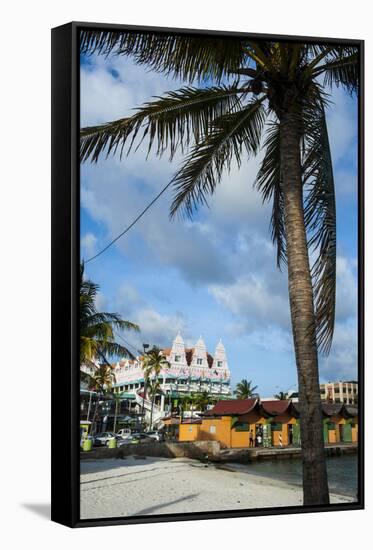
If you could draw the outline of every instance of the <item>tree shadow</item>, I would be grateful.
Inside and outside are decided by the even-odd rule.
[[[137,511],[135,515],[142,515],[154,513],[158,513],[158,510],[162,508],[167,507],[176,503],[193,499],[195,497],[199,496],[200,493],[192,493],[192,494],[161,504],[159,504]],[[169,512],[164,512],[167,513],[171,513]]]
[[[49,503],[21,503],[21,506],[26,509],[32,512],[40,517],[44,519],[50,520],[51,518],[51,504]]]

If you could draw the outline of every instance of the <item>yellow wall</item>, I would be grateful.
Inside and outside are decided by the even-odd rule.
[[[231,433],[231,447],[234,448],[248,447],[249,445],[249,436],[250,430],[248,431],[236,431],[234,428]]]
[[[358,440],[358,422],[356,417],[354,418],[353,419],[353,423],[355,423],[355,428],[353,425],[352,428],[352,442],[357,442]]]
[[[286,446],[289,444],[288,431],[288,424],[296,425],[297,419],[293,417],[288,414],[278,415],[278,416],[274,417],[274,422],[282,424],[282,430],[278,431],[276,430],[272,431],[272,444],[275,446],[280,446],[280,433],[282,440],[282,446]]]
[[[180,424],[179,427],[179,441],[194,441],[199,439],[199,432],[200,424],[189,424],[185,423],[187,424]]]
[[[231,448],[231,416],[224,416],[219,418],[203,419],[200,426],[199,439],[202,440],[213,440],[220,441],[222,447]]]

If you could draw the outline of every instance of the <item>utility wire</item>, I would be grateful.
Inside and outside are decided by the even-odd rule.
[[[120,338],[126,345],[130,347],[134,350],[135,350],[137,354],[143,354],[143,352],[138,349],[127,341],[116,331],[114,331],[114,332],[118,338]]]
[[[87,260],[84,261],[85,265],[98,257],[111,247],[112,245],[128,232],[142,217],[151,207],[161,196],[170,186],[174,182],[171,180],[145,208],[133,221],[133,222],[128,226],[116,237],[98,253]]]

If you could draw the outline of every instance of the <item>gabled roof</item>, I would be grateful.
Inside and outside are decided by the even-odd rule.
[[[245,399],[241,400],[235,399],[237,400],[222,400],[217,402],[213,408],[209,411],[210,415],[218,416],[231,415],[240,415],[249,413],[253,410],[257,403],[257,399]]]
[[[280,415],[285,413],[288,409],[291,404],[291,400],[274,400],[270,401],[265,401],[261,402],[261,406],[264,412],[269,415],[272,416]]]
[[[185,352],[186,360],[189,367],[191,365],[194,352],[195,348],[185,348]],[[206,352],[208,365],[210,369],[211,368],[214,360],[212,355],[208,352]],[[166,357],[170,356],[172,349],[173,348],[165,348],[161,351]]]
[[[322,403],[322,408],[324,415],[329,416],[333,416],[337,415],[342,414],[344,407],[343,403],[339,404],[340,403]]]
[[[354,417],[358,415],[358,408],[354,406],[349,405],[345,405],[344,408],[346,412],[346,415],[350,417]]]

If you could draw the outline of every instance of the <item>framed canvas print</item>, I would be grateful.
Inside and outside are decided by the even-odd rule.
[[[340,510],[363,509],[364,382],[363,369],[363,41],[340,38],[299,37],[82,23],[71,23],[52,30],[52,396],[52,519],[69,526],[82,526]]]

